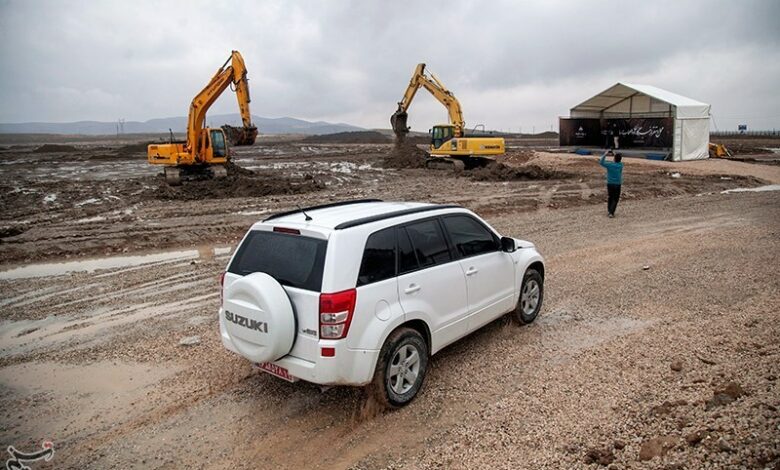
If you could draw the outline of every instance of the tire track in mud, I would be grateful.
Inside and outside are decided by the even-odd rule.
[[[140,327],[145,323],[156,318],[186,317],[186,313],[210,305],[218,298],[217,277],[213,272],[211,266],[224,264],[228,256],[217,255],[206,261],[206,266],[188,261],[175,260],[139,266],[137,270],[130,272],[122,268],[98,273],[35,279],[29,291],[6,300],[2,307],[5,311],[22,309],[35,312],[38,319],[6,320],[0,327],[0,364],[17,363],[31,357],[57,357],[76,349],[83,349],[110,342],[118,334],[125,334]],[[27,280],[4,282],[3,291],[14,285],[25,285]],[[34,287],[54,282],[40,291]],[[73,281],[81,284],[74,288]],[[199,296],[193,292],[203,292]]]
[[[424,408],[434,407],[419,420],[410,409],[361,419],[364,405],[362,392],[346,388],[338,388],[322,393],[314,386],[282,383],[271,377],[257,373],[206,391],[189,394],[184,401],[173,403],[163,400],[137,417],[105,433],[90,436],[90,448],[121,441],[154,448],[154,444],[139,436],[150,426],[172,433],[192,420],[207,429],[206,434],[228,434],[241,443],[242,452],[227,448],[234,454],[236,465],[262,457],[271,467],[277,465],[288,468],[310,464],[307,455],[318,454],[322,466],[339,466],[382,451],[386,434],[408,434],[400,443],[411,451],[419,451],[424,436],[434,437],[444,430],[457,425],[465,413],[474,413],[486,402],[506,394],[501,386],[490,383],[492,375],[470,384],[471,391],[457,385],[459,370],[479,368],[473,361],[492,361],[491,357],[504,355],[503,348],[516,346],[516,335],[528,336],[529,331],[497,322],[434,358],[427,387],[419,401]],[[98,273],[105,282],[123,284],[118,292],[120,302],[129,298],[137,299],[138,291],[153,293],[156,278],[164,274],[170,286],[190,276],[189,272],[176,272],[189,267],[184,262],[135,272],[128,283],[117,273]],[[137,328],[139,322],[145,321],[144,309],[154,310],[158,317],[174,311],[190,310],[186,304],[168,302],[164,305],[138,304],[102,313],[82,328],[95,328],[96,323],[106,323],[106,327],[116,327],[113,318],[129,319],[120,323],[121,328]],[[202,411],[211,408],[218,410],[216,416],[235,416],[240,428],[219,420],[212,424],[200,422],[196,416]],[[547,336],[546,342],[553,342],[570,335],[569,327],[582,325],[554,312],[550,318],[558,318],[558,335]],[[207,382],[217,382],[226,369],[219,367],[201,378]],[[506,376],[513,381],[522,382],[522,371]],[[109,296],[102,295],[86,301],[91,305]],[[519,349],[519,356],[533,357],[527,349]],[[95,330],[85,330],[90,334],[102,334],[103,326]],[[469,352],[474,349],[481,351],[478,359]],[[153,396],[169,388],[162,384]],[[208,281],[208,273],[197,277]],[[62,308],[61,303],[50,308]],[[276,449],[270,455],[267,449]]]

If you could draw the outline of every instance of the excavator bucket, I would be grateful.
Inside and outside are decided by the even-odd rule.
[[[255,126],[247,127],[236,127],[227,125],[223,125],[222,128],[232,146],[249,146],[254,144],[259,130]]]
[[[404,111],[398,110],[391,116],[390,120],[392,128],[397,137],[403,137],[408,133],[410,128],[407,125],[408,114]]]

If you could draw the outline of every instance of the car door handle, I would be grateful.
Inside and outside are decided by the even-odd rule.
[[[468,276],[474,275],[474,274],[478,273],[479,270],[473,267],[470,267],[466,272],[465,274]]]
[[[406,288],[404,292],[407,294],[411,294],[416,292],[420,290],[421,288],[419,285],[415,284],[410,284],[409,287]]]

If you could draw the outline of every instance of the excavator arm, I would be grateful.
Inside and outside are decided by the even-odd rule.
[[[249,145],[253,144],[257,135],[257,128],[252,125],[249,106],[250,100],[247,75],[247,71],[241,54],[237,51],[232,51],[231,55],[215,74],[204,88],[193,98],[189,111],[187,133],[187,150],[194,153],[199,150],[201,132],[205,125],[206,113],[217,98],[232,84],[235,88],[237,98],[244,129],[238,129],[240,135],[239,142],[234,145]]]
[[[432,74],[427,74],[425,70],[425,63],[420,63],[417,67],[401,100],[398,104],[398,109],[391,117],[391,125],[397,137],[401,137],[407,133],[410,129],[407,125],[408,109],[419,88],[424,88],[429,92],[447,109],[450,123],[454,126],[455,137],[460,137],[464,136],[465,124],[461,106],[456,98],[442,83],[437,77]]]

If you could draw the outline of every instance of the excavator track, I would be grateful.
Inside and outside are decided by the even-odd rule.
[[[177,186],[181,185],[183,181],[190,180],[219,179],[223,179],[227,177],[227,169],[225,165],[214,164],[205,166],[178,166],[180,167],[169,166],[164,168],[164,176],[167,184],[171,186]]]
[[[179,168],[175,167],[164,167],[164,173],[165,179],[167,184],[171,186],[176,186],[181,185],[181,173]]]
[[[459,159],[443,157],[428,157],[425,163],[426,168],[436,170],[441,170],[459,172],[457,173],[464,171],[466,167],[465,163]]]
[[[211,175],[214,179],[222,179],[227,177],[227,168],[223,165],[211,165],[209,168]]]

